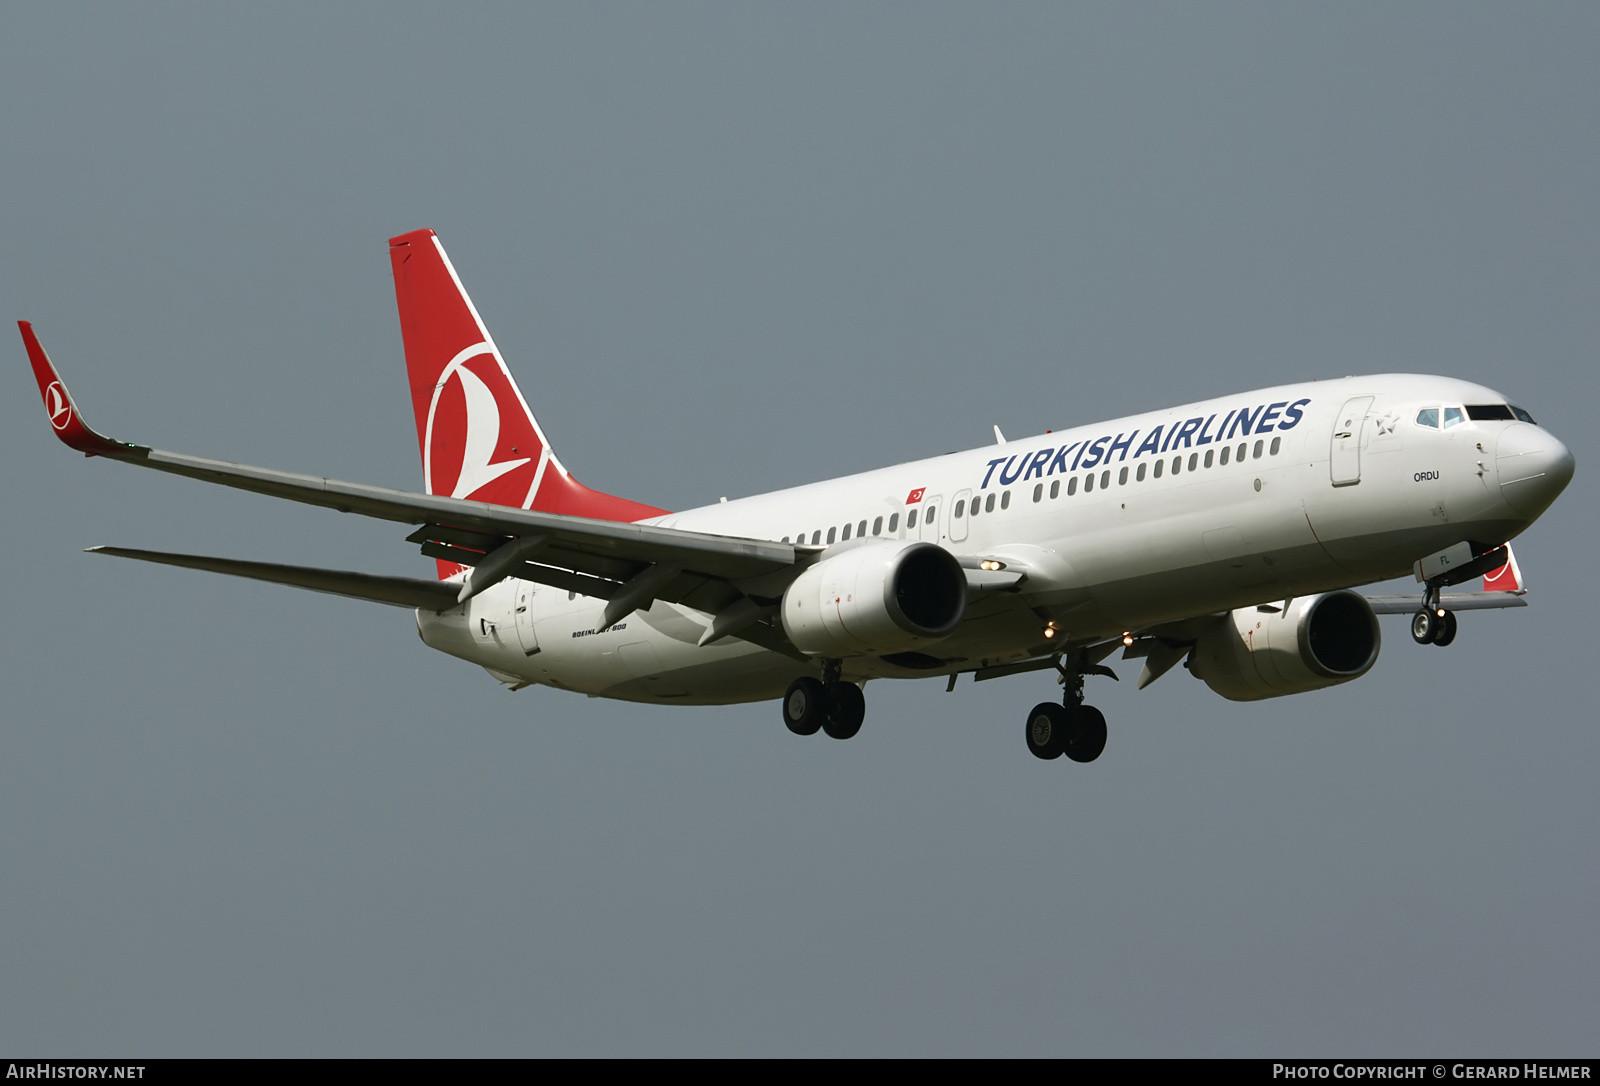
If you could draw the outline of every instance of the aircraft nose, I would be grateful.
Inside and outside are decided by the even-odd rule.
[[[1499,437],[1496,449],[1497,471],[1503,498],[1517,513],[1533,518],[1542,513],[1564,489],[1574,475],[1575,461],[1569,449],[1546,430],[1526,423],[1516,423],[1506,428]]]

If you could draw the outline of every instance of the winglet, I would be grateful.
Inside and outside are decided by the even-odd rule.
[[[19,320],[18,324],[50,422],[60,440],[72,448],[88,456],[124,454],[136,447],[117,443],[96,432],[85,423],[72,397],[39,341],[30,322]]]
[[[1509,592],[1519,594],[1526,593],[1526,585],[1511,547],[1506,544],[1507,560],[1505,565],[1484,575],[1483,592]]]

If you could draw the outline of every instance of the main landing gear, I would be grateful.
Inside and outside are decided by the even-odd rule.
[[[849,739],[858,733],[863,723],[866,705],[863,692],[859,685],[839,680],[839,664],[835,661],[825,661],[824,666],[824,682],[807,675],[797,679],[789,686],[783,700],[782,708],[785,725],[797,735],[811,735],[821,730],[834,739]]]
[[[1107,739],[1107,726],[1103,714],[1096,708],[1083,704],[1083,671],[1060,665],[1064,688],[1063,703],[1059,705],[1049,702],[1039,703],[1028,715],[1024,738],[1031,754],[1043,760],[1055,759],[1064,754],[1072,761],[1086,763],[1096,760],[1103,752]],[[1090,664],[1089,673],[1115,675],[1107,668]]]
[[[1438,589],[1428,584],[1425,588],[1423,607],[1412,617],[1411,630],[1413,638],[1418,644],[1431,644],[1441,647],[1450,645],[1456,636],[1458,624],[1455,614],[1438,606]]]

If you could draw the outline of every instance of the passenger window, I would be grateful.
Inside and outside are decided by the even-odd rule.
[[[1050,491],[1049,495],[1051,499],[1055,499],[1059,497],[1060,489],[1060,480],[1053,480],[1050,487]]]
[[[1428,407],[1420,410],[1416,417],[1416,424],[1426,428],[1437,429],[1439,425],[1439,412],[1437,407]]]
[[[1043,484],[1040,483],[1035,486],[1033,493],[1033,500],[1036,504],[1042,500],[1043,492]]]
[[[1154,464],[1153,476],[1158,479],[1162,477],[1165,461],[1163,460],[1157,460]]]
[[[1448,407],[1444,407],[1443,428],[1448,429],[1465,421],[1465,417],[1463,411],[1460,407]]]
[[[842,535],[842,540],[846,541],[851,538],[852,526],[848,524],[843,526]]]
[[[890,516],[888,526],[888,531],[892,534],[898,530],[898,523],[900,514],[898,512]]]
[[[1207,450],[1204,456],[1204,467],[1209,469],[1213,464],[1214,450]]]
[[[923,518],[925,526],[933,523],[936,515],[936,507],[929,506],[924,512]]]
[[[1235,456],[1235,460],[1242,462],[1246,457],[1247,444],[1242,442],[1238,446]]]
[[[872,534],[876,536],[880,535],[882,530],[883,520],[882,516],[878,516],[873,523]]]
[[[1100,487],[1103,489],[1109,486],[1110,474],[1109,470],[1101,472],[1100,483]]]
[[[981,495],[972,499],[969,510],[969,517],[975,517],[979,516],[982,510],[982,497]]]
[[[1252,452],[1252,457],[1258,459],[1262,456],[1264,442],[1258,439],[1254,444]]]
[[[918,517],[918,509],[912,509],[907,515],[906,525],[908,530],[916,528]]]
[[[819,545],[821,540],[821,531],[817,530],[812,533],[811,540],[811,545]]]
[[[1119,485],[1126,485],[1129,475],[1129,469],[1125,466],[1120,469],[1118,480]]]
[[[1088,493],[1093,491],[1095,484],[1095,477],[1093,473],[1089,473],[1084,478],[1084,492]]]
[[[830,527],[827,531],[827,535],[826,540],[829,545],[833,544],[836,540],[836,530],[834,527]]]
[[[1146,471],[1147,465],[1144,463],[1140,463],[1137,468],[1136,476],[1136,480],[1141,482],[1145,480],[1146,476]]]
[[[1179,474],[1181,472],[1182,462],[1182,457],[1180,456],[1174,458],[1171,464],[1171,473],[1175,475]]]
[[[1219,461],[1220,464],[1225,466],[1229,463],[1231,450],[1231,446],[1224,446],[1221,450]]]
[[[962,517],[964,512],[965,500],[958,500],[953,512],[953,517],[958,519]]]
[[[1196,471],[1199,453],[1191,453],[1189,456],[1187,468],[1190,472]]]
[[[990,493],[986,499],[984,509],[986,513],[990,513],[994,512],[996,497],[994,493]]]
[[[1010,496],[1010,491],[1008,489],[1002,493],[1000,505],[1003,510],[1009,508]]]
[[[1269,449],[1269,455],[1275,456],[1279,453],[1281,445],[1281,437],[1275,437],[1272,440]]]
[[[1075,475],[1068,480],[1067,492],[1068,496],[1073,496],[1077,492],[1078,480]]]
[[[781,543],[788,544],[790,541],[790,537],[786,535],[781,538]]]

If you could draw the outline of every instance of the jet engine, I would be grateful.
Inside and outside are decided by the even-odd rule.
[[[1293,599],[1286,606],[1244,607],[1214,619],[1199,637],[1188,666],[1214,691],[1231,700],[1246,701],[1308,691],[1347,682],[1366,673],[1376,661],[1380,646],[1379,626],[1370,604],[1361,596],[1348,590]]]
[[[795,646],[807,654],[835,657],[898,652],[941,638],[955,629],[966,611],[966,575],[952,554],[933,544],[919,541],[880,540],[849,548],[806,569],[788,588],[782,599],[781,620],[785,632]]]

